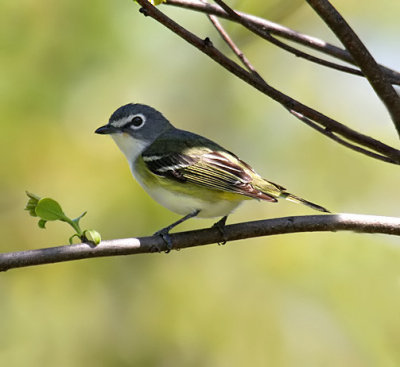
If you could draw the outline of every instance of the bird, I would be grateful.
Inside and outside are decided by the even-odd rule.
[[[327,209],[288,192],[284,187],[261,177],[249,164],[242,160],[238,156],[209,139],[200,135],[174,127],[159,111],[147,105],[138,103],[129,103],[118,108],[110,117],[108,123],[95,130],[96,134],[109,134],[127,159],[134,178],[153,199],[171,211],[184,217],[155,233],[162,237],[167,246],[167,252],[173,248],[169,232],[179,224],[193,217],[208,218],[222,217],[214,226],[220,231],[225,243],[226,239],[224,229],[228,215],[245,200],[254,199],[274,203],[281,199],[285,199],[295,203],[299,203],[321,212],[330,213]]]

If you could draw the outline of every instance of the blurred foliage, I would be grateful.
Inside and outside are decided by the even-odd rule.
[[[334,211],[399,216],[399,169],[349,151],[302,125],[282,108],[232,76],[171,33],[138,13],[138,6],[131,1],[108,2],[3,0],[0,5],[0,111],[2,126],[0,137],[0,227],[2,252],[60,245],[59,239],[68,237],[70,230],[57,223],[42,232],[24,212],[25,190],[44,192],[66,204],[64,210],[72,213],[88,209],[87,226],[97,228],[105,238],[149,235],[178,217],[153,202],[131,177],[127,164],[112,140],[92,134],[118,106],[133,101],[150,104],[159,109],[179,127],[207,135],[254,165],[260,174]],[[387,236],[346,233],[320,233],[270,237],[163,254],[89,260],[8,271],[0,275],[1,313],[0,360],[4,366],[246,366],[398,366],[400,362],[400,239]],[[346,123],[377,138],[398,145],[398,138],[387,114],[365,81],[316,66],[287,54],[259,40],[240,42],[243,31],[234,26],[229,28],[250,59],[272,85]],[[337,0],[335,4],[382,63],[400,70],[398,43],[400,1],[383,0],[378,3],[359,1]],[[251,2],[237,1],[239,9],[271,18],[295,29],[332,41],[333,37],[309,7],[292,1]],[[283,202],[277,205],[256,202],[248,203],[230,217],[230,222],[288,215],[314,214],[306,208]],[[204,16],[161,5],[162,9],[203,37],[210,36],[215,43],[217,36]],[[211,225],[213,220],[193,220],[181,226],[181,230]]]

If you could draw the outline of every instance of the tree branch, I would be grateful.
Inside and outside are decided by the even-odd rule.
[[[333,215],[314,215],[277,218],[229,225],[225,227],[226,239],[232,241],[263,236],[305,232],[352,231],[360,233],[377,233],[400,236],[400,218],[351,214],[335,214]],[[167,250],[166,245],[160,236],[131,238],[103,241],[96,247],[84,243],[25,251],[0,254],[0,271],[5,271],[10,269],[83,259],[99,257],[128,255],[154,252]],[[172,245],[175,250],[191,247],[216,243],[223,240],[220,231],[216,228],[204,229],[171,234]]]
[[[256,75],[256,76],[261,78],[261,77],[257,72],[253,66],[240,49],[233,41],[223,27],[216,16],[214,15],[208,15],[208,17],[214,26],[221,36],[222,38],[231,49],[246,68],[248,71]]]
[[[360,146],[353,144],[337,135],[328,129],[320,126],[316,123],[297,112],[293,110],[289,110],[289,112],[309,126],[324,135],[344,146],[353,150],[361,153],[367,156],[390,163],[394,163],[391,159],[383,155],[376,153],[370,151],[365,149]]]
[[[279,40],[270,34],[271,33],[262,28],[259,27],[250,22],[248,22],[246,18],[241,16],[241,14],[231,8],[223,1],[219,0],[214,1],[231,17],[232,21],[235,21],[243,26],[255,34],[261,37],[269,42],[290,53],[296,56],[317,64],[325,66],[339,71],[359,76],[364,76],[360,70],[349,67],[328,61],[322,59],[306,53],[291,46]]]
[[[239,16],[249,24],[251,24],[256,27],[258,35],[266,39],[272,34],[302,45],[353,65],[357,65],[350,53],[346,50],[311,36],[307,35],[301,33],[276,23],[248,14],[242,12],[236,11]],[[208,14],[212,14],[225,19],[236,22],[241,22],[238,18],[230,15],[219,6],[212,4],[206,4],[202,3],[197,0],[166,0],[166,4],[169,5],[188,9]],[[400,85],[400,73],[385,66],[378,65],[392,84]],[[309,60],[331,67],[328,62],[321,60],[324,62],[317,62],[322,59],[314,58],[317,60]],[[365,76],[360,70],[351,69],[353,74]],[[254,32],[254,27],[252,31]],[[333,64],[338,66],[338,64]]]
[[[364,74],[380,99],[384,104],[389,112],[396,128],[400,135],[400,98],[390,83],[385,74],[381,69],[378,64],[365,46],[353,30],[337,10],[326,0],[306,0],[309,4],[324,21],[340,40],[349,52]]]
[[[384,161],[396,164],[400,164],[400,151],[385,144],[373,138],[358,132],[319,112],[303,104],[272,87],[261,78],[243,68],[238,64],[226,56],[215,47],[208,38],[204,40],[198,37],[168,17],[146,0],[136,0],[142,6],[141,11],[144,15],[149,16],[156,20],[207,55],[226,69],[260,91],[281,104],[290,111],[294,111],[303,116],[323,126],[332,133],[336,134],[357,145],[349,144],[349,148],[356,146],[361,146],[370,151],[374,151],[381,154],[373,157],[379,159],[384,155]],[[330,133],[325,135],[332,138]],[[362,149],[354,149],[357,151],[362,151]]]

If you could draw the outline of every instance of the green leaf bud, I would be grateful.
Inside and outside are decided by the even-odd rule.
[[[98,245],[101,241],[101,237],[100,233],[95,230],[85,230],[84,232],[84,236],[88,241],[94,243],[92,244]]]

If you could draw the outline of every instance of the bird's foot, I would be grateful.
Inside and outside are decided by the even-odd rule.
[[[212,226],[212,228],[216,228],[220,233],[222,237],[222,242],[218,242],[218,245],[224,245],[226,244],[228,239],[227,236],[225,229],[226,222],[227,218],[227,216],[225,216],[222,218]]]
[[[170,237],[169,231],[178,225],[187,220],[196,216],[197,216],[200,211],[201,210],[194,210],[194,211],[188,214],[182,218],[168,226],[158,231],[153,235],[156,236],[161,236],[161,237],[167,246],[167,251],[166,249],[165,253],[169,253],[173,247],[172,242],[171,235]]]
[[[160,236],[163,240],[167,247],[167,248],[164,253],[168,253],[172,250],[173,246],[171,237],[169,233],[170,228],[168,227],[166,227],[154,233],[154,236]],[[161,252],[161,250],[157,248],[158,252]]]

